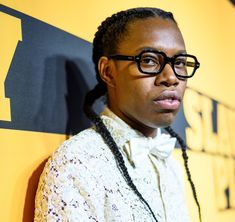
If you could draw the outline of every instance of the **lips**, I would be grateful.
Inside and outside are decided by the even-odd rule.
[[[180,97],[176,91],[163,91],[160,96],[155,99],[154,98],[154,103],[161,109],[171,110],[175,110],[179,108],[181,102],[181,98]]]

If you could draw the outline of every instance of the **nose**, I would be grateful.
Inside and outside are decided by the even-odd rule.
[[[162,85],[167,87],[176,86],[179,84],[179,80],[176,76],[171,65],[172,64],[167,63],[163,69],[161,73],[160,73],[156,76],[156,80],[155,84],[159,86]]]

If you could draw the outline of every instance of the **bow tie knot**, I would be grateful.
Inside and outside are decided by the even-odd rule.
[[[129,156],[128,159],[132,162],[134,162],[136,158],[143,155],[147,156],[149,154],[161,159],[165,159],[169,157],[173,150],[175,145],[176,139],[171,137],[167,134],[158,134],[155,138],[147,137],[140,137],[132,138],[125,144],[124,149],[125,153]]]

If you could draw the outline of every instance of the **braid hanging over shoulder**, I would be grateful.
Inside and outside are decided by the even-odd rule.
[[[185,168],[189,183],[190,183],[194,198],[195,201],[198,208],[200,222],[202,222],[201,213],[200,205],[198,200],[195,186],[192,180],[192,179],[188,164],[188,156],[186,151],[187,149],[187,147],[183,139],[169,126],[165,128],[165,129],[171,136],[176,138],[181,147],[183,160],[184,160],[184,164]]]

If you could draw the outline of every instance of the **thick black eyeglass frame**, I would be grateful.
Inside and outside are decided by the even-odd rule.
[[[172,57],[168,57],[164,52],[148,49],[149,50],[144,50],[139,53],[139,54],[135,56],[121,55],[116,54],[108,56],[108,58],[115,59],[115,60],[134,61],[137,63],[138,69],[141,73],[152,75],[161,73],[167,63],[170,63],[176,77],[180,79],[185,79],[190,78],[194,75],[196,71],[200,66],[200,64],[196,57],[196,56],[188,54],[178,54]],[[142,54],[146,53],[147,52],[148,52],[160,54],[163,56],[164,60],[164,62],[160,69],[156,72],[146,72],[141,69],[140,63]],[[193,58],[195,60],[195,64],[194,69],[191,75],[185,76],[177,74],[174,67],[175,60],[181,56],[185,56]]]

